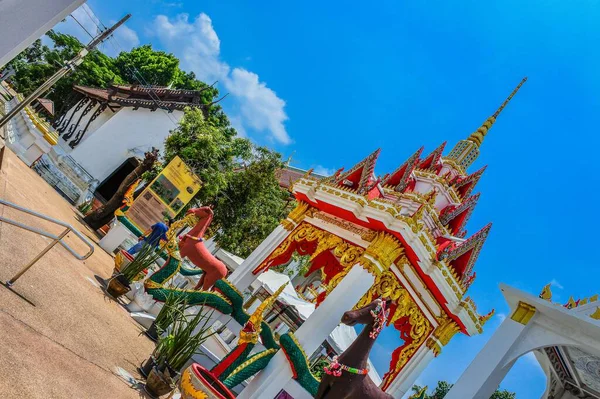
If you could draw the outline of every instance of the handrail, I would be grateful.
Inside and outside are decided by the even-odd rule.
[[[36,262],[55,245],[59,243],[77,259],[82,260],[88,259],[94,253],[94,246],[90,243],[88,239],[72,226],[66,223],[10,202],[0,198],[0,204],[53,223],[66,228],[61,234],[57,235],[47,232],[38,228],[27,225],[5,217],[0,214],[0,222],[4,222],[12,225],[38,234],[52,239],[51,243],[19,272],[14,277],[7,281],[6,285],[9,287]],[[73,232],[83,243],[89,247],[89,251],[85,255],[80,255],[74,251],[71,247],[61,240],[70,232]]]

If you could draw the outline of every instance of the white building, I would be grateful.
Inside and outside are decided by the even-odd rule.
[[[108,200],[114,193],[122,181],[138,164],[143,155],[153,147],[162,150],[164,142],[170,131],[176,128],[185,107],[197,107],[203,109],[207,106],[201,103],[201,91],[175,90],[159,87],[125,86],[112,85],[105,89],[78,86],[74,86],[74,90],[80,98],[74,106],[56,120],[55,127],[60,137],[59,144],[48,154],[42,157],[35,169],[48,180],[59,180],[63,185],[57,188],[74,204],[95,195],[100,201]]]

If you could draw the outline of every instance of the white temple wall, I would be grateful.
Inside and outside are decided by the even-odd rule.
[[[101,104],[97,104],[87,115],[85,115],[81,120],[76,130],[73,135],[69,140],[65,140],[64,136],[68,131],[68,129],[71,124],[75,124],[85,109],[85,106],[76,113],[73,116],[69,125],[65,131],[61,136],[59,140],[59,144],[66,153],[70,153],[74,150],[68,145],[70,141],[74,140],[78,130],[83,129],[95,111]],[[108,108],[91,123],[79,145],[80,145],[99,128],[120,111],[114,112]],[[66,114],[66,120],[68,120],[76,106],[75,104]]]
[[[2,26],[2,35],[0,35],[0,66],[3,66],[44,34],[78,7],[85,2],[82,0],[4,0],[0,2],[0,26]]]
[[[72,151],[71,155],[88,173],[101,182],[130,157],[135,156],[140,157],[154,146],[162,151],[164,142],[170,131],[176,127],[175,123],[183,117],[183,112],[177,110],[167,116],[166,111],[158,110],[153,112],[147,109],[141,108],[135,111],[130,108],[124,108],[112,117]]]

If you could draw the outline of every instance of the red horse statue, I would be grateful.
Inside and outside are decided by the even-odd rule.
[[[198,223],[186,234],[181,239],[179,243],[179,249],[182,257],[186,257],[196,266],[205,272],[200,279],[195,289],[201,289],[205,291],[211,288],[216,281],[226,277],[227,273],[227,269],[225,265],[208,251],[203,241],[204,235],[213,218],[213,212],[211,208],[207,207],[189,209],[188,214],[193,214],[199,218]]]
[[[377,337],[387,321],[388,313],[386,309],[388,303],[380,299],[377,299],[361,309],[345,312],[342,318],[343,323],[350,326],[361,324],[366,325],[353,343],[338,357],[334,358],[332,363],[326,368],[317,392],[316,399],[394,399],[391,395],[384,392],[374,383],[368,375],[368,362],[369,354]]]

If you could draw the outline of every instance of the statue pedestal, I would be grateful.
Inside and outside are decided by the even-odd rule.
[[[112,254],[132,233],[121,223],[116,219],[114,223],[106,235],[100,240],[99,245],[102,248],[107,252]]]

